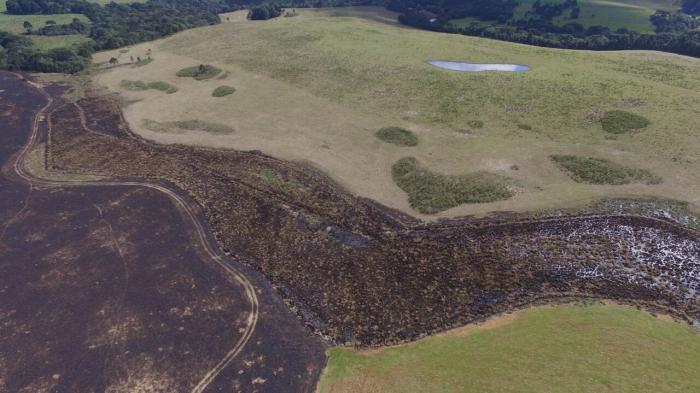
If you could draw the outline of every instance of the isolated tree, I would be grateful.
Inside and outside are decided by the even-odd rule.
[[[201,74],[205,73],[206,69],[205,65],[204,64],[200,64],[198,68],[198,73]]]
[[[48,26],[51,26],[56,25],[56,22],[52,20],[48,20],[44,23]]]
[[[24,21],[23,26],[26,31],[27,34],[30,34],[33,28],[33,25],[28,21]]]
[[[111,65],[115,65],[118,64],[118,59],[114,57],[111,57],[109,61],[109,62]]]

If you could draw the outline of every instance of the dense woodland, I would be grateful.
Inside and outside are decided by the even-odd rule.
[[[691,15],[700,13],[700,0],[684,0],[681,11],[674,13],[659,11],[650,18],[656,30],[656,34],[645,34],[625,29],[611,30],[604,26],[595,26],[585,27],[576,21],[581,11],[576,0],[565,0],[560,3],[554,4],[536,1],[524,18],[514,19],[514,12],[519,2],[514,0],[389,0],[388,8],[400,12],[399,22],[409,25],[430,30],[484,37],[548,47],[575,49],[605,50],[642,49],[665,51],[700,57],[700,21]],[[480,20],[465,26],[456,26],[449,21],[466,17],[471,17]],[[563,25],[553,23],[555,17],[565,17],[571,21]]]

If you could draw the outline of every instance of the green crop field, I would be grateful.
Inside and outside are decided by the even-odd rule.
[[[0,0],[0,31],[8,31],[14,33],[21,33],[25,32],[23,25],[24,21],[29,21],[35,28],[42,27],[46,21],[50,20],[54,21],[58,24],[63,24],[70,23],[74,18],[78,18],[84,21],[89,21],[83,14],[67,14],[45,15],[9,15],[5,13],[6,9],[6,0]],[[40,48],[52,48],[81,41],[74,36],[62,36],[67,37],[65,42],[61,42],[59,38],[55,37],[41,37],[35,41]],[[93,0],[93,2],[104,5],[112,1],[119,3],[129,3],[144,2],[147,0]]]
[[[561,16],[554,19],[554,23],[560,25],[575,22],[587,27],[596,25],[608,27],[612,30],[624,28],[642,33],[655,33],[649,18],[656,10],[674,11],[680,8],[680,3],[674,0],[578,0],[581,15],[576,19],[570,19],[568,10]],[[527,18],[527,13],[532,7],[536,0],[519,0],[519,4],[515,10],[513,19]],[[493,22],[484,22],[477,19],[467,17],[460,19],[451,20],[450,23],[457,26],[466,26],[472,23],[483,24],[489,24]],[[560,0],[539,0],[543,3],[560,3]]]
[[[51,49],[61,47],[69,46],[74,44],[78,44],[90,41],[89,37],[82,35],[70,35],[52,36],[48,36],[32,35],[30,37],[36,48],[41,49]]]
[[[420,392],[431,393],[543,393],[652,392],[657,393],[700,392],[700,335],[687,325],[655,317],[631,307],[615,305],[568,305],[549,308],[538,308],[487,322],[483,327],[469,327],[402,346],[376,350],[367,353],[341,348],[331,349],[328,365],[319,387],[319,393]]]
[[[74,18],[78,18],[84,21],[88,20],[81,14],[67,14],[45,15],[10,15],[3,13],[0,13],[0,31],[6,31],[17,34],[26,32],[22,24],[26,21],[30,22],[34,28],[38,28],[44,26],[47,21],[52,20],[59,24],[63,24],[70,23]],[[3,4],[3,10],[4,8],[4,2]]]
[[[562,17],[556,20],[559,24],[569,23],[573,21],[581,24],[585,27],[596,25],[604,26],[614,30],[621,28],[625,28],[643,33],[653,33],[654,30],[649,18],[658,8],[657,7],[668,9],[668,5],[644,1],[637,2],[628,0],[627,1],[615,0],[611,1],[607,0],[579,0],[579,4],[581,11],[578,19],[573,20]]]
[[[520,211],[579,205],[600,197],[642,195],[689,201],[696,209],[700,202],[700,131],[697,120],[700,115],[700,60],[655,52],[597,52],[548,49],[465,36],[410,29],[393,23],[391,15],[375,8],[298,10],[299,16],[260,22],[234,18],[226,23],[186,31],[156,42],[134,46],[125,54],[113,51],[96,54],[96,62],[106,61],[112,56],[153,56],[153,62],[138,69],[140,80],[162,80],[182,88],[180,93],[168,96],[121,89],[120,81],[133,79],[133,69],[120,67],[98,74],[97,81],[135,103],[125,109],[125,116],[137,133],[164,143],[188,143],[262,151],[280,158],[310,162],[353,192],[407,212],[420,215],[392,177],[391,167],[402,157],[414,156],[426,171],[452,177],[472,173],[494,174],[513,180],[513,198],[485,203],[466,203],[435,214],[442,217],[502,210]],[[662,184],[599,185],[575,182],[549,158],[552,154],[594,157],[655,174],[664,180]],[[140,126],[144,118],[162,122],[193,118],[234,126],[237,132],[229,136],[153,133]],[[499,72],[463,73],[436,68],[426,62],[431,59],[529,65],[530,71],[517,73]],[[632,127],[629,132],[611,133],[602,128],[605,115],[621,111],[648,119],[647,127]],[[414,146],[397,146],[378,139],[375,132],[388,126],[409,130],[420,142]],[[175,77],[179,70],[208,63],[222,70],[221,74],[204,81]],[[223,100],[212,97],[212,91],[223,84],[235,86],[237,92]]]

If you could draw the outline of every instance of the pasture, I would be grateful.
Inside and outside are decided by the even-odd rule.
[[[142,136],[163,143],[178,143],[261,151],[279,158],[310,163],[354,193],[424,218],[479,214],[500,210],[522,211],[579,206],[601,197],[622,196],[655,196],[687,201],[696,207],[700,202],[700,136],[696,119],[700,112],[700,60],[653,52],[598,52],[555,50],[463,36],[420,31],[397,25],[389,12],[372,8],[298,10],[299,17],[247,22],[239,13],[227,14],[220,25],[189,30],[161,40],[131,47],[128,52],[108,51],[96,54],[97,63],[115,56],[124,64],[131,57],[152,56],[153,62],[138,68],[138,79],[147,82],[164,81],[180,89],[176,94],[124,90],[119,82],[134,78],[135,68],[126,65],[103,71],[94,77],[97,83],[121,94],[131,104],[123,110],[132,128]],[[415,157],[424,169],[447,176],[478,172],[508,177],[518,184],[518,191],[511,199],[475,204],[463,204],[430,216],[417,213],[409,204],[408,196],[392,179],[391,166],[405,155]],[[593,157],[652,172],[665,180],[662,186],[653,184],[599,185],[576,183],[548,157],[559,154]],[[532,69],[521,73],[463,73],[439,69],[426,63],[431,59],[484,63],[524,64]],[[197,131],[167,133],[150,131],[142,125],[145,118],[162,123],[189,120],[208,121],[233,127],[236,133],[216,134]],[[601,120],[606,112],[621,110],[648,118],[650,126],[634,132],[614,135],[603,130]],[[385,127],[400,127],[413,133],[420,142],[415,146],[398,146],[378,140],[376,131]],[[178,70],[206,63],[223,71],[207,80],[176,77]],[[236,86],[236,94],[213,98],[212,91],[222,85]]]
[[[0,31],[5,31],[16,34],[22,34],[26,31],[23,25],[25,21],[30,22],[35,29],[45,26],[46,21],[53,21],[59,24],[65,24],[69,23],[75,18],[88,22],[87,18],[81,14],[32,15],[9,15],[5,13],[5,0],[0,0]],[[87,37],[80,35],[46,36],[32,35],[30,37],[37,49],[50,49],[67,46],[88,41]]]
[[[4,1],[3,4],[3,10],[0,14],[0,31],[7,31],[16,34],[20,34],[26,31],[23,26],[24,21],[30,22],[34,28],[38,28],[44,26],[46,22],[51,20],[59,24],[66,24],[71,22],[75,18],[85,21],[88,19],[81,14],[67,14],[45,15],[9,15],[4,13]]]
[[[560,393],[577,392],[687,392],[700,390],[700,377],[696,366],[700,363],[700,335],[690,327],[664,318],[658,318],[629,306],[597,305],[570,305],[532,309],[490,319],[482,324],[469,326],[404,345],[360,352],[345,348],[331,348],[329,362],[318,389],[319,393],[420,392],[468,393],[485,392],[517,393],[536,392]]]
[[[612,30],[616,30],[620,28],[625,28],[642,33],[654,33],[654,28],[649,19],[650,16],[658,9],[679,9],[671,5],[672,1],[658,1],[654,2],[646,1],[622,0],[581,0],[578,2],[581,10],[579,18],[575,20],[571,20],[566,17],[561,17],[556,20],[561,24],[563,24],[574,21],[581,24],[585,27],[597,25],[608,27]]]

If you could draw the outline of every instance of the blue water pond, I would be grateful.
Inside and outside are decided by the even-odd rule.
[[[460,62],[432,60],[427,62],[434,66],[445,69],[464,72],[498,71],[511,72],[521,72],[529,70],[529,66],[509,64],[477,64]]]

